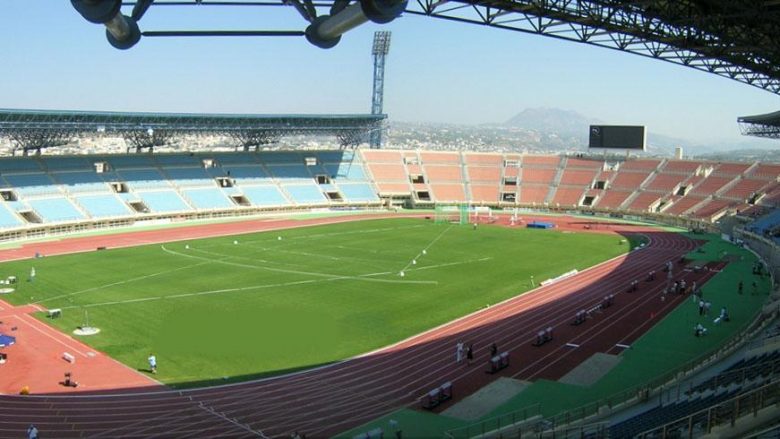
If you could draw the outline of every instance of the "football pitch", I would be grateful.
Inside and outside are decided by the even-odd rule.
[[[531,289],[531,278],[538,282],[574,269],[584,269],[629,250],[629,243],[612,235],[577,233],[482,225],[478,227],[438,224],[421,219],[380,219],[169,243],[1,263],[1,274],[18,276],[17,291],[3,298],[15,304],[35,303],[63,310],[62,318],[50,320],[41,313],[38,317],[68,333],[87,322],[101,329],[100,334],[80,339],[131,367],[144,370],[149,352],[157,354],[159,369],[156,379],[177,388],[238,381],[331,363],[378,349]],[[34,281],[25,282],[33,266],[36,273]]]

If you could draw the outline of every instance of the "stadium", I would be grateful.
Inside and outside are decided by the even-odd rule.
[[[609,125],[591,126],[589,151],[565,153],[408,149],[382,145],[387,115],[381,113],[385,34],[375,40],[374,111],[370,114],[278,115],[29,110],[0,110],[0,137],[22,153],[0,157],[0,437],[89,438],[291,438],[777,437],[780,390],[780,302],[775,283],[780,227],[780,163],[698,159],[645,154],[644,126],[630,142]],[[127,50],[142,38],[164,35],[139,31],[138,22],[153,2],[136,2],[131,17],[118,12],[122,2],[72,1],[75,9],[91,22],[105,24],[110,45]],[[743,69],[726,73],[708,64],[713,72],[772,91],[779,75],[729,56],[722,59]],[[776,138],[777,114],[739,118],[746,134]],[[126,152],[63,151],[84,139],[122,138]],[[314,19],[303,35],[319,48],[338,43],[327,20]],[[164,149],[173,139],[229,138],[232,144],[173,152]],[[330,138],[334,148],[273,148],[282,137],[303,144],[307,137]],[[420,13],[405,3],[390,15]],[[95,20],[93,6],[108,16]],[[663,14],[649,7],[644,15]]]

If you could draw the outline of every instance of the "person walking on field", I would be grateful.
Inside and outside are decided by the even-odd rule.
[[[148,360],[150,371],[153,375],[157,373],[157,365],[156,356],[152,353],[149,354]]]

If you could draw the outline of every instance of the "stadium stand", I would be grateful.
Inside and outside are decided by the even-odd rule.
[[[296,204],[325,204],[328,200],[318,186],[313,183],[309,183],[307,184],[282,184],[281,186],[284,191],[289,194],[292,200]]]
[[[133,212],[120,200],[113,194],[99,194],[97,195],[78,195],[74,197],[76,203],[84,209],[90,217],[94,218],[115,217],[125,216]]]
[[[186,211],[191,209],[178,194],[178,193],[172,190],[160,190],[156,191],[138,192],[138,195],[151,212],[167,212]]]
[[[233,207],[234,203],[225,195],[223,191],[217,188],[197,188],[195,189],[188,189],[182,190],[183,197],[189,201],[191,205],[197,209],[223,209]]]
[[[378,202],[379,200],[374,189],[368,183],[339,183],[339,188],[345,200],[345,201],[358,203],[363,202]]]
[[[274,185],[260,185],[256,186],[243,187],[242,190],[243,195],[250,200],[253,205],[266,207],[269,206],[287,206],[291,205],[290,201],[283,195],[279,187]]]
[[[30,206],[44,222],[59,222],[85,219],[85,217],[68,199],[62,198],[42,198],[38,199],[31,199],[27,201]]]
[[[392,198],[394,204],[471,203],[496,206],[547,206],[565,208],[623,209],[635,212],[650,212],[713,221],[732,211],[747,217],[758,217],[780,203],[779,165],[760,163],[713,163],[683,160],[635,159],[620,162],[576,156],[424,151],[360,150],[354,151],[327,151],[142,154],[12,158],[0,159],[0,188],[6,201],[5,229],[30,224],[54,224],[58,222],[180,212],[226,210],[241,207],[268,209],[297,206],[359,205],[378,204]],[[54,199],[65,199],[63,214],[51,212],[46,206]],[[109,166],[98,173],[96,167],[103,162]],[[30,217],[18,214],[32,211]]]
[[[10,228],[19,226],[24,224],[24,222],[18,218],[16,214],[10,210],[5,206],[6,202],[2,202],[0,208],[0,227],[5,228]]]

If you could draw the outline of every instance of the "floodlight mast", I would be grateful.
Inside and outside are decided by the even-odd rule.
[[[312,44],[321,48],[331,48],[338,44],[343,34],[368,21],[381,24],[388,23],[398,17],[406,8],[408,0],[356,0],[350,4],[350,0],[334,0],[330,8],[329,15],[317,16],[317,8],[324,5],[315,5],[314,0],[282,0],[280,5],[292,5],[309,24],[305,31],[273,31],[251,30],[235,31],[225,30],[185,31],[155,31],[141,32],[137,23],[155,0],[137,0],[134,4],[132,15],[128,16],[121,13],[122,0],[71,0],[73,7],[87,20],[93,23],[105,25],[107,38],[112,46],[119,49],[129,49],[140,41],[141,36],[153,37],[232,36],[304,36]],[[192,3],[182,2],[176,4],[183,5],[198,5],[205,4],[220,5],[221,3],[196,1]],[[162,0],[159,4],[172,4]]]
[[[391,36],[391,31],[377,31],[374,35],[372,53],[374,57],[374,71],[373,82],[372,105],[371,114],[378,115],[383,113],[383,95],[384,81],[385,59],[389,51]],[[371,132],[369,142],[370,148],[377,149],[381,147],[382,139],[382,129],[378,128]]]

